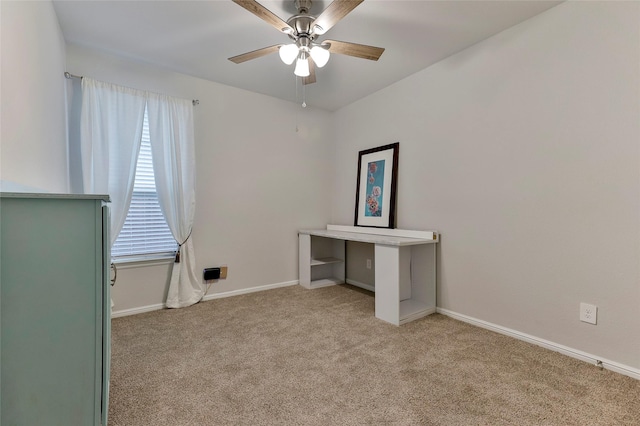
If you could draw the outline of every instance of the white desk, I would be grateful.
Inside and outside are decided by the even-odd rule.
[[[352,241],[375,244],[375,317],[393,324],[400,325],[436,312],[436,243],[440,240],[437,232],[370,228],[328,225],[326,230],[299,230],[299,283],[309,289],[344,283],[346,258],[345,241]]]

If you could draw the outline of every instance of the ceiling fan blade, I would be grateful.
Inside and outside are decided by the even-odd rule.
[[[237,64],[264,56],[278,51],[278,50],[281,45],[275,45],[249,52],[229,58],[228,59],[233,62]]]
[[[361,3],[365,0],[334,0],[316,19],[311,25],[311,28],[314,34],[324,34],[338,22]]]
[[[311,57],[310,57],[308,58],[310,75],[302,78],[303,85],[306,85],[311,84],[316,82],[315,64]]]
[[[384,48],[365,45],[354,43],[331,40],[327,40],[322,43],[330,43],[329,51],[332,53],[342,54],[365,59],[377,61],[385,50]]]
[[[254,0],[234,0],[232,1],[260,18],[281,32],[288,33],[292,33],[294,32],[293,28],[280,18],[256,1]]]

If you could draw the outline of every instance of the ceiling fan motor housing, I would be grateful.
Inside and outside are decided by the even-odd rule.
[[[311,26],[316,18],[310,15],[306,14],[298,14],[300,15],[295,15],[288,19],[287,24],[291,26],[294,30],[294,34],[288,34],[291,39],[296,40],[300,37],[305,36],[311,39],[315,38],[315,34],[312,34],[312,30]]]

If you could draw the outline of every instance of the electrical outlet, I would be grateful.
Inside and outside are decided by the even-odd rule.
[[[580,321],[586,322],[592,324],[597,324],[597,306],[590,304],[584,303],[580,303]]]
[[[228,269],[227,265],[224,265],[220,267],[220,279],[226,279],[227,277],[227,273]]]
[[[371,269],[372,266],[371,259],[366,259],[366,267],[367,269]]]

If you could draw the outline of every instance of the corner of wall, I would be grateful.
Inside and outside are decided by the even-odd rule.
[[[69,185],[68,176],[65,87],[64,71],[66,59],[66,49],[63,36],[52,2],[1,2],[1,38],[2,48],[1,79],[2,90],[0,97],[2,112],[2,154],[1,163],[2,179],[22,185],[54,192],[68,192]]]

